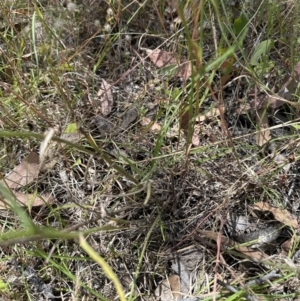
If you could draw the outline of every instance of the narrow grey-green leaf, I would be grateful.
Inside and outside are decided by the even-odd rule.
[[[250,62],[251,65],[255,66],[259,64],[259,60],[263,57],[267,55],[274,45],[274,40],[270,39],[267,39],[258,44],[258,45],[255,49],[251,57]]]

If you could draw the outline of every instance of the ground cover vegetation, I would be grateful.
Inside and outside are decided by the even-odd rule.
[[[0,205],[1,226],[0,245],[0,300],[299,300],[299,111],[298,84],[300,79],[299,24],[300,3],[296,0],[252,1],[203,0],[191,1],[161,0],[128,1],[90,0],[2,0],[0,8]]]

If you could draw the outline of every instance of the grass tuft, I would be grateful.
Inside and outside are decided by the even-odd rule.
[[[299,208],[298,136],[299,126],[299,18],[300,4],[296,1],[218,1],[210,0],[188,1],[92,1],[19,1],[3,0],[0,9],[0,227],[0,293],[9,300],[59,299],[64,300],[168,300],[186,297],[208,300],[234,300],[283,299],[298,297],[297,258],[299,251],[297,220]],[[258,248],[252,246],[260,241],[260,237],[241,242],[243,237],[278,224],[280,232],[273,240]],[[31,152],[41,160],[33,166],[28,158]],[[265,211],[252,207],[265,202],[270,209]],[[14,174],[23,184],[10,184]],[[51,195],[51,201],[46,201],[45,195]]]

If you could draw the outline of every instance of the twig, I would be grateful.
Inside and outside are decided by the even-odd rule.
[[[260,285],[269,280],[273,278],[276,278],[282,276],[277,272],[279,271],[278,269],[274,269],[269,273],[260,278],[252,280],[246,283],[246,286]]]
[[[229,291],[233,293],[236,293],[242,289],[239,289],[224,282],[218,279],[217,281],[218,283],[219,284]],[[246,293],[244,297],[249,301],[259,301],[258,299],[253,296],[250,295]]]

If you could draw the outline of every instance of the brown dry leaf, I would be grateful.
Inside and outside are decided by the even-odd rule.
[[[220,116],[220,112],[219,108],[213,108],[211,109],[203,115],[199,115],[196,119],[197,122],[201,122],[209,120],[216,117]],[[225,112],[225,108],[223,105],[222,108],[223,112]]]
[[[14,194],[16,198],[20,203],[22,205],[29,207],[41,206],[45,204],[49,204],[54,202],[55,198],[52,195],[48,194],[44,194],[39,196],[35,194],[27,194],[16,192],[14,192]],[[1,198],[0,201],[0,209],[8,209],[6,204],[9,204],[9,201],[5,200],[4,201],[6,202],[1,202]]]
[[[251,207],[255,210],[266,211],[270,211],[274,216],[276,220],[282,223],[295,229],[299,228],[298,227],[298,223],[297,221],[291,214],[288,210],[284,209],[277,208],[270,205],[269,203],[265,202],[259,202],[255,204]]]
[[[176,75],[179,77],[180,77],[184,80],[186,80],[191,76],[192,72],[192,66],[190,61],[186,61],[182,63],[181,63],[178,69],[178,71]]]
[[[191,76],[192,72],[192,66],[190,61],[182,61],[177,59],[177,54],[175,53],[165,51],[158,49],[153,50],[145,48],[142,48],[147,54],[149,58],[152,62],[154,64],[158,67],[160,68],[175,65],[179,68],[178,69],[176,75],[177,76],[182,78],[185,80]]]
[[[111,89],[111,85],[107,83],[104,79],[102,79],[102,83],[97,95],[98,99],[96,100],[100,101],[101,113],[105,116],[109,115],[111,113],[113,105],[113,95]]]
[[[161,130],[161,126],[156,122],[151,122],[153,121],[149,118],[145,117],[144,116],[140,122],[142,126],[147,126],[151,124],[150,130],[157,133],[158,132]]]
[[[5,179],[9,188],[14,189],[20,188],[28,184],[29,184],[37,178],[39,173],[39,156],[36,152],[31,152],[26,159],[25,159],[17,166],[14,169]]]
[[[251,248],[237,244],[236,242],[222,235],[221,236],[221,247],[233,247],[238,251],[243,254],[248,258],[250,258],[255,261],[259,261],[270,258],[269,257],[269,256],[263,252],[259,250],[254,250]],[[218,240],[219,233],[213,232],[214,231],[197,230],[197,232],[201,234],[210,239],[212,239],[217,242]]]
[[[178,59],[177,61],[175,53],[169,52],[168,52],[158,49],[153,50],[145,48],[143,50],[146,52],[149,58],[152,62],[154,64],[159,68],[175,64],[178,64]]]
[[[271,139],[271,132],[269,128],[268,119],[268,117],[265,111],[266,110],[259,110],[258,112],[257,110],[256,120],[259,125],[259,129],[256,134],[256,142],[259,146],[263,146],[266,143]]]
[[[156,288],[155,292],[155,296],[158,297],[162,301],[168,301],[173,300],[180,297],[180,279],[178,275],[173,275],[166,278],[168,279],[163,280],[161,284]]]

